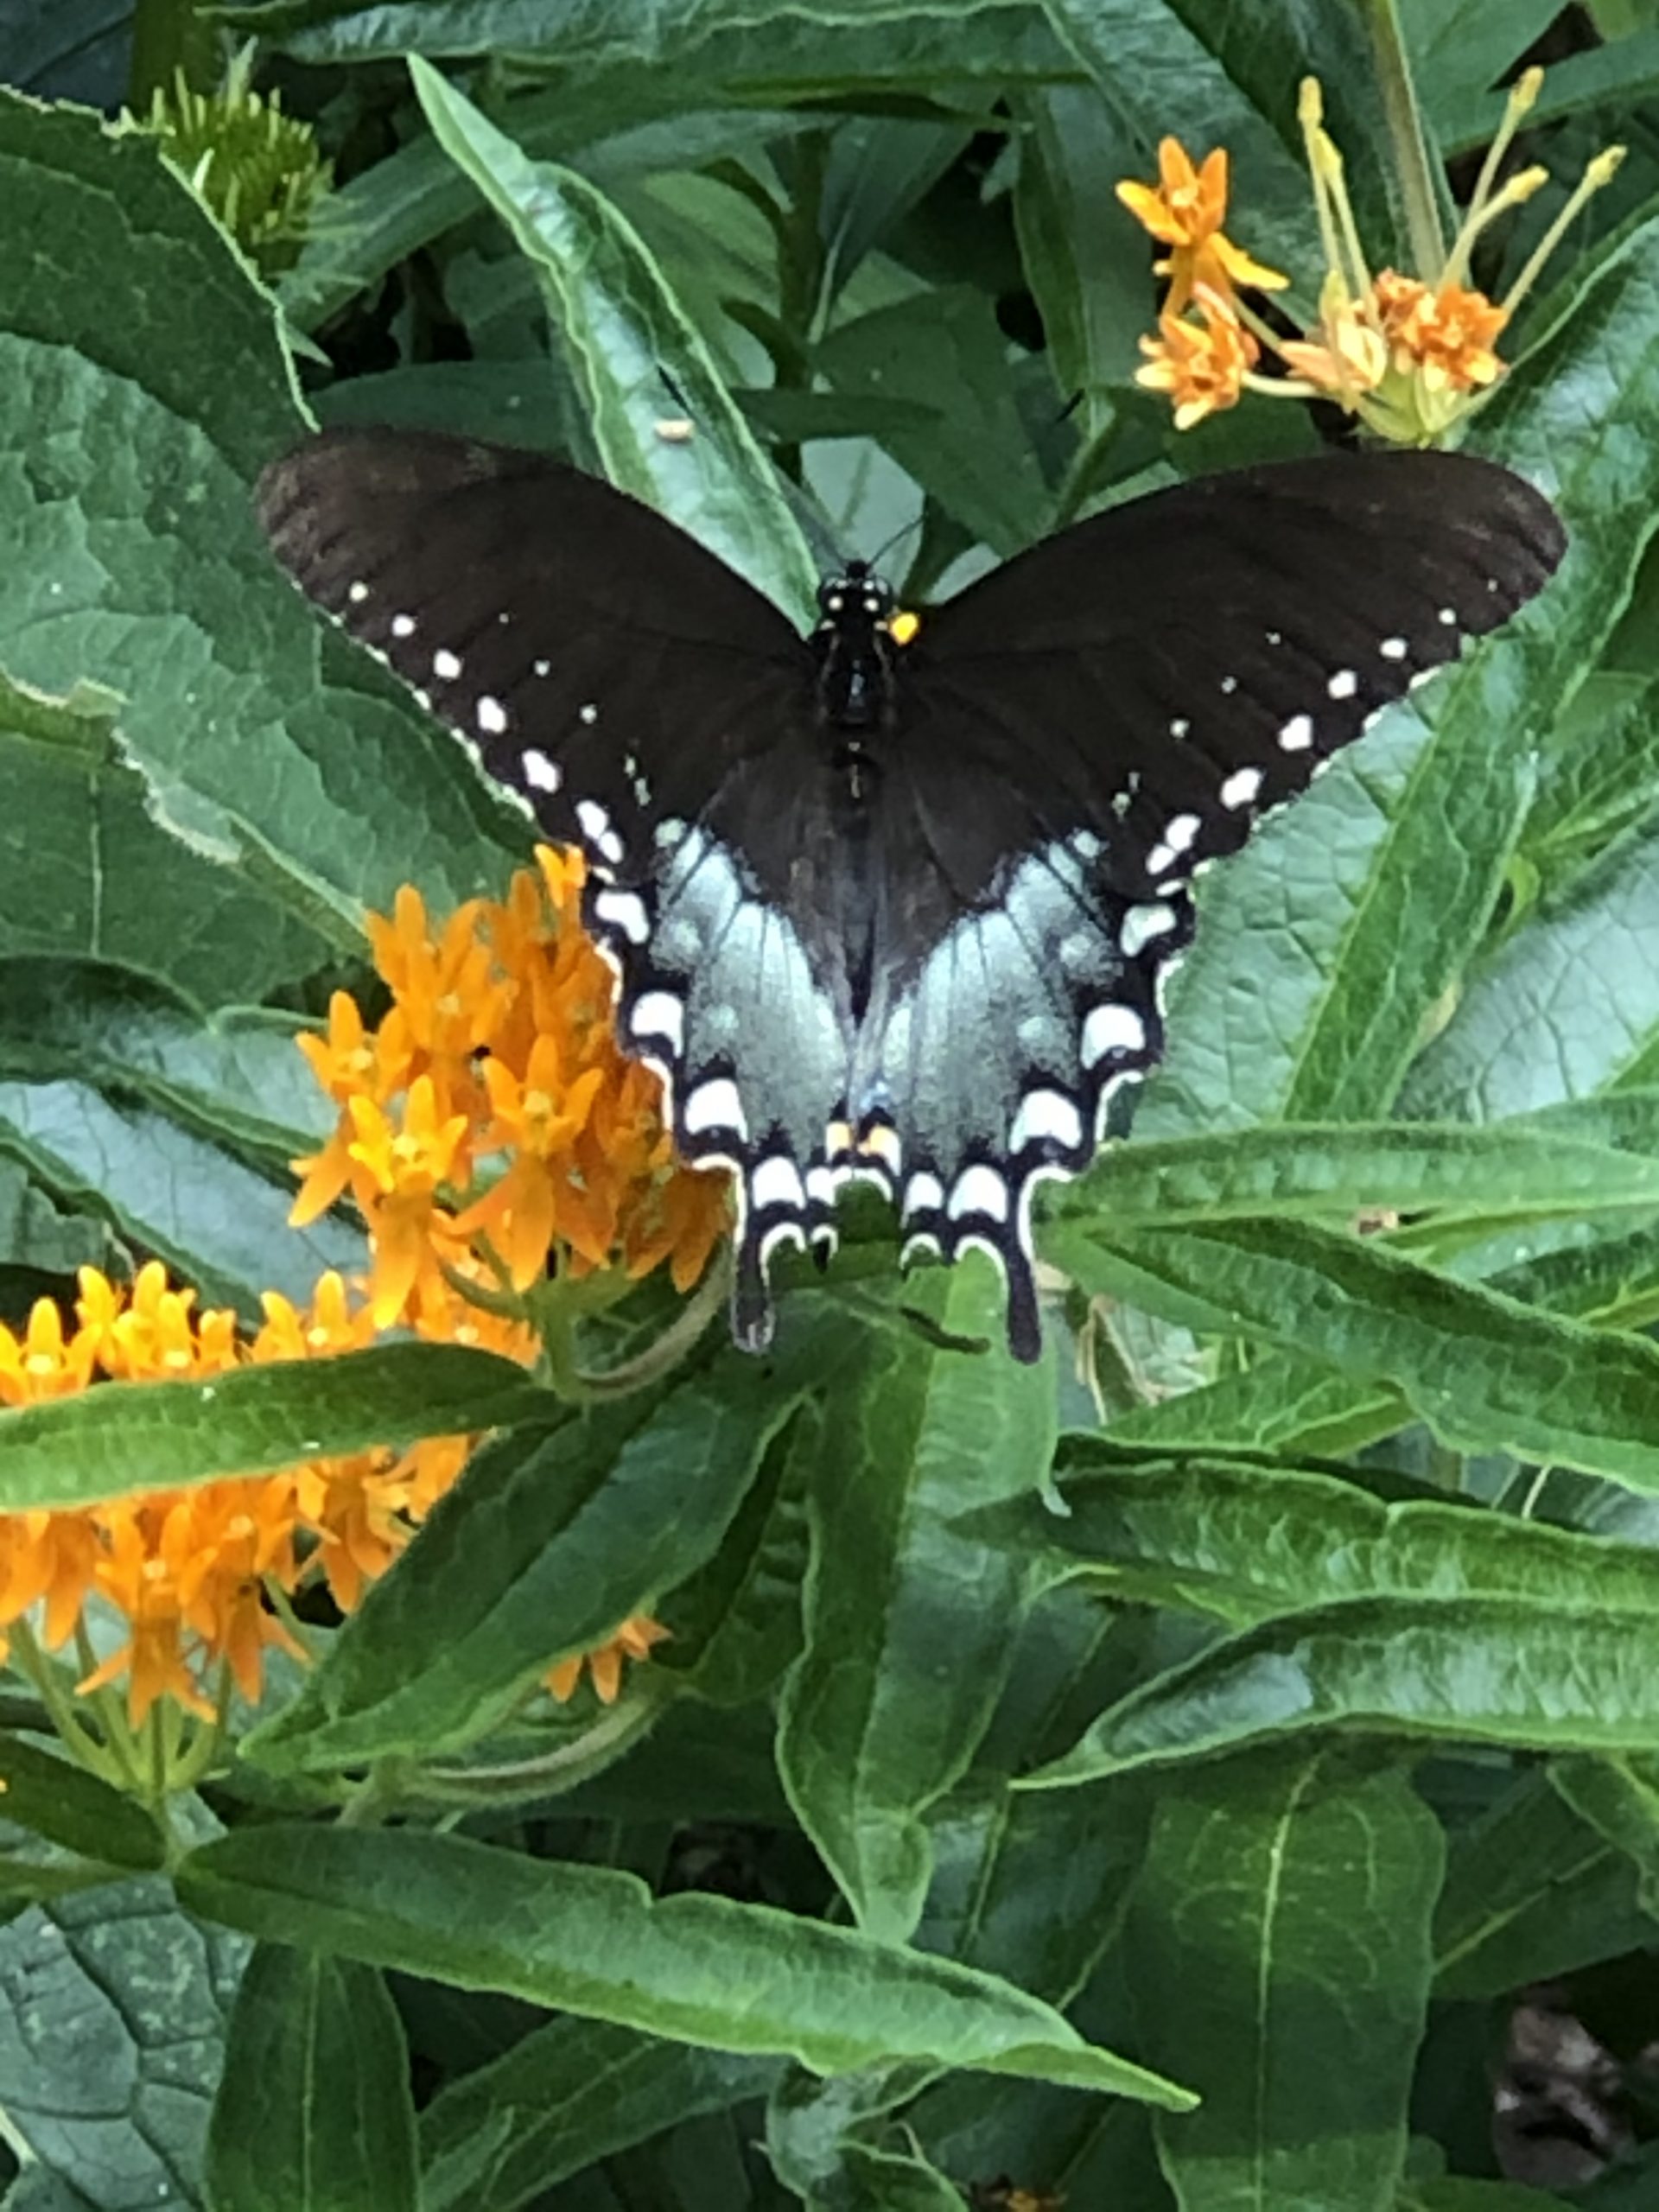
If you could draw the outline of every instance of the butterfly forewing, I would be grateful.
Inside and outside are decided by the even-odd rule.
[[[991,1250],[1007,1274],[1010,1343],[1027,1358],[1040,1347],[1029,1218],[1035,1184],[1087,1164],[1112,1092],[1162,1050],[1162,988],[1192,930],[1186,883],[1195,868],[1239,846],[1261,812],[1292,795],[1379,709],[1531,597],[1559,560],[1563,537],[1548,503],[1503,469],[1445,454],[1338,456],[1211,477],[1116,508],[1033,549],[930,614],[903,652],[874,639],[862,570],[830,594],[815,651],[762,596],[650,509],[543,457],[435,436],[344,430],[315,441],[266,473],[260,510],[278,554],[308,593],[392,663],[555,839],[580,843],[589,862],[586,917],[620,974],[620,1035],[664,1073],[682,1154],[736,1171],[735,1334],[757,1347],[771,1335],[770,1258],[779,1243],[828,1236],[835,1189],[850,1173],[873,1173],[899,1201],[908,1249]],[[842,674],[824,681],[826,636]]]

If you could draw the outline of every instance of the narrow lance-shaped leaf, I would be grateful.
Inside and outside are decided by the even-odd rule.
[[[637,1878],[591,1866],[537,1862],[454,1835],[276,1825],[238,1831],[188,1854],[175,1878],[193,1911],[254,1932],[473,1988],[499,1988],[537,2003],[736,2053],[793,2055],[818,2072],[843,2072],[897,2057],[980,2069],[1186,2107],[1185,2090],[1090,2044],[1051,2008],[996,1979],[828,1924],[709,1896],[683,1894],[655,1902]]]
[[[804,617],[815,604],[817,571],[763,453],[643,242],[626,219],[585,178],[553,164],[531,162],[436,71],[415,55],[410,64],[416,90],[438,139],[488,200],[537,270],[554,321],[585,392],[589,424],[612,481],[661,508],[791,611]],[[693,428],[687,440],[664,438],[657,426],[683,409]]]

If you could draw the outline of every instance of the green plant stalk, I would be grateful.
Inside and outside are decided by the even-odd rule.
[[[135,115],[148,115],[155,92],[172,91],[178,73],[193,90],[206,92],[215,88],[221,74],[219,33],[206,0],[137,0],[133,21],[133,41],[126,104]]]
[[[1396,0],[1360,0],[1370,27],[1376,67],[1403,198],[1408,235],[1415,271],[1424,281],[1434,282],[1445,260],[1446,247],[1424,131],[1398,17]]]

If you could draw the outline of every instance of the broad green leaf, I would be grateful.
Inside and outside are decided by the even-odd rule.
[[[54,1751],[14,1734],[0,1735],[0,1783],[5,1821],[28,1830],[95,1864],[138,1872],[159,1870],[165,1858],[165,1842],[155,1821],[139,1804]]]
[[[671,1640],[653,1654],[655,1663],[685,1683],[700,1700],[731,1708],[770,1696],[802,1647],[801,1592],[809,1560],[806,1488],[820,1449],[817,1409],[804,1407],[788,1427],[771,1440],[758,1473],[713,1560],[680,1585],[663,1608]]]
[[[128,83],[130,0],[22,0],[0,16],[0,80],[41,99],[73,99],[87,105],[111,105],[123,96]]]
[[[6,888],[0,919],[0,960],[21,955],[73,956],[100,960],[171,984],[204,1004],[254,998],[319,966],[332,950],[316,933],[284,912],[246,879],[166,834],[149,816],[142,779],[119,755],[120,701],[85,684],[56,699],[18,685],[0,673],[0,778],[9,801],[0,822],[0,878]],[[0,971],[0,1015],[10,994]]]
[[[692,0],[664,15],[658,0],[575,0],[551,16],[538,0],[487,0],[435,10],[424,0],[403,0],[367,7],[345,0],[268,0],[226,11],[233,22],[314,62],[423,53],[460,56],[506,50],[580,73],[584,86],[605,71],[656,76],[668,87],[715,83],[733,95],[766,96],[918,83],[931,92],[957,81],[998,86],[1010,79],[1044,79],[1074,71],[1042,8],[1001,0],[966,0],[944,10],[925,0],[823,0],[781,16],[763,0]]]
[[[201,1915],[272,1937],[474,1988],[498,1988],[546,2005],[737,2054],[791,2054],[818,2072],[842,2072],[883,2059],[913,2058],[1071,2084],[1185,2107],[1184,2090],[1088,2044],[1051,2008],[992,1977],[874,1941],[844,1928],[690,1893],[655,1902],[636,1878],[587,1865],[540,1863],[454,1835],[276,1826],[241,1830],[188,1853],[175,1875],[181,1896]]]
[[[1349,1216],[1374,1208],[1414,1213],[1438,1207],[1459,1215],[1513,1217],[1650,1205],[1659,1195],[1659,1160],[1619,1148],[1615,1135],[1592,1112],[1579,1134],[1567,1117],[1478,1129],[1458,1123],[1298,1124],[1109,1146],[1085,1176],[1055,1192],[1044,1211],[1052,1224],[1096,1218],[1116,1227],[1264,1215]],[[1659,1140],[1659,1118],[1634,1141]]]
[[[823,1412],[822,1449],[808,1500],[814,1551],[805,1588],[805,1647],[785,1687],[780,1718],[779,1766],[795,1810],[868,1932],[903,1942],[913,1929],[931,1871],[925,1812],[965,1771],[988,1726],[1004,1679],[1024,1594],[1024,1567],[954,1529],[950,1517],[969,1500],[1014,1497],[1041,1484],[1052,1452],[1053,1381],[1046,1366],[1020,1367],[1000,1347],[979,1356],[927,1345],[896,1333],[873,1338],[866,1368],[831,1397]],[[980,1260],[920,1280],[910,1301],[956,1336],[1000,1335],[1003,1289],[994,1272]]]
[[[0,1154],[0,1267],[27,1270],[31,1275],[68,1277],[82,1264],[109,1270],[115,1267],[113,1240],[105,1224],[81,1211],[60,1208],[20,1166]]]
[[[320,1149],[339,1113],[317,1083],[295,1040],[299,1023],[294,1017],[232,1007],[204,1018],[169,992],[147,987],[109,967],[56,959],[0,962],[0,1075],[44,1079],[72,1076],[128,1099],[135,1094],[210,1141],[228,1140],[282,1169],[299,1153]]]
[[[1150,2049],[1187,2067],[1202,2085],[1198,2112],[1157,2122],[1161,2161],[1185,2212],[1391,2212],[1406,2154],[1408,2103],[1430,1985],[1429,1922],[1441,1870],[1440,1829],[1402,1773],[1363,1775],[1338,1758],[1298,1754],[1188,1776],[1160,1795],[1128,1928],[1134,1984]]]
[[[560,1402],[510,1360],[456,1345],[395,1343],[315,1361],[288,1361],[234,1370],[207,1380],[105,1384],[56,1402],[0,1411],[0,1509],[70,1508],[144,1491],[169,1489],[229,1474],[245,1474],[426,1437],[464,1434],[518,1421],[556,1421],[564,1410]]]
[[[469,1743],[505,1718],[556,1660],[594,1647],[710,1556],[738,1510],[769,1440],[793,1411],[800,1385],[776,1382],[766,1365],[728,1351],[709,1369],[656,1398],[643,1393],[543,1431],[529,1430],[499,1440],[474,1460],[464,1485],[441,1500],[392,1572],[374,1585],[293,1704],[248,1740],[249,1753],[277,1770],[328,1768],[392,1752],[429,1753]]]
[[[1497,1448],[1583,1469],[1645,1491],[1659,1487],[1659,1346],[1532,1310],[1511,1297],[1419,1267],[1373,1240],[1337,1235],[1306,1224],[1267,1220],[1099,1236],[1075,1227],[1049,1233],[1047,1249],[1074,1278],[1090,1288],[1115,1291],[1187,1325],[1239,1332],[1314,1355],[1348,1375],[1397,1389],[1443,1440],[1469,1451]]]
[[[1434,1916],[1435,1994],[1448,1999],[1489,1999],[1650,1943],[1654,1925],[1637,1904],[1638,1872],[1624,1852],[1573,1809],[1554,1778],[1605,1762],[1557,1761],[1550,1775],[1535,1767],[1521,1774],[1479,1820],[1455,1831],[1449,1843],[1446,1879]]]
[[[1508,0],[1495,9],[1488,0],[1400,0],[1400,16],[1419,99],[1447,152],[1458,151],[1489,131],[1501,105],[1492,89],[1510,79],[1514,67],[1560,14],[1560,0]]]
[[[1010,347],[997,322],[992,302],[973,287],[940,287],[842,324],[817,349],[817,365],[835,392],[874,402],[897,399],[931,407],[932,419],[917,429],[896,423],[883,437],[885,448],[949,514],[1001,556],[1011,556],[1040,535],[1050,512],[1052,499],[1010,386]]]
[[[1462,1504],[1417,1499],[1388,1505],[1356,1486],[1309,1469],[1191,1458],[1160,1464],[1086,1437],[1064,1440],[1056,1471],[1060,1512],[1033,1495],[967,1513],[955,1525],[1061,1580],[1085,1576],[1116,1598],[1192,1608],[1235,1627],[1344,1599],[1370,1597],[1510,1597],[1552,1607],[1659,1611],[1652,1551]]]
[[[1399,2212],[1570,2212],[1582,2200],[1567,2198],[1516,2183],[1479,2180],[1450,2175],[1433,2181],[1404,2184],[1395,2202]],[[1605,2212],[1615,2212],[1610,2200]]]
[[[1427,1050],[1402,1094],[1402,1109],[1419,1115],[1492,1119],[1584,1096],[1611,1084],[1649,1081],[1659,1069],[1659,839],[1644,830],[1622,840],[1560,903],[1536,910],[1478,970],[1446,1028]]]
[[[1116,181],[1140,172],[1145,144],[1115,106],[1085,88],[1058,87],[1026,96],[1016,111],[1024,126],[1014,204],[1024,266],[1043,319],[1048,355],[1062,398],[1081,400],[1080,429],[1086,442],[1101,437],[1116,418],[1110,388],[1128,386],[1141,359],[1135,337],[1154,325],[1157,294],[1143,233],[1111,197]]]
[[[793,613],[805,617],[816,604],[817,569],[742,415],[641,239],[614,207],[575,172],[531,161],[434,69],[414,55],[410,69],[438,141],[483,194],[535,267],[553,322],[582,388],[594,442],[611,481],[664,511]],[[695,434],[683,442],[666,440],[657,427],[665,416],[689,414]]]
[[[500,2057],[446,2085],[420,2114],[423,2212],[512,2212],[597,2161],[692,2116],[766,2094],[783,2071],[781,2060],[738,2056],[664,2041],[602,2022],[563,2018],[531,2031]]]
[[[421,2196],[404,2038],[396,2010],[378,1973],[354,1962],[262,1943],[247,1963],[230,2019],[223,2077],[208,2133],[206,2172],[209,2212],[420,2212]]]
[[[0,1929],[0,2087],[10,2137],[60,2183],[100,2212],[138,2212],[146,2206],[200,2207],[203,2140],[223,2062],[226,2018],[248,1948],[240,1937],[197,1924],[178,1910],[163,1879],[147,1877],[34,1907]]]
[[[270,301],[194,196],[138,136],[112,137],[86,112],[42,109],[0,93],[0,184],[10,232],[32,246],[0,262],[0,522],[9,556],[0,572],[0,663],[15,681],[61,696],[87,678],[122,696],[121,747],[145,777],[151,814],[334,946],[356,950],[361,903],[386,906],[404,880],[451,904],[505,878],[510,856],[523,850],[523,825],[487,791],[458,746],[418,713],[400,684],[310,612],[269,556],[251,513],[251,485],[263,464],[295,442],[304,429]]]
[[[1556,1760],[1551,1767],[1550,1782],[1567,1806],[1609,1843],[1625,1854],[1637,1870],[1640,1903],[1651,1919],[1659,1907],[1659,1777],[1647,1761],[1583,1756]]]
[[[294,1194],[291,1184],[277,1182],[165,1114],[118,1094],[111,1097],[82,1080],[0,1080],[0,1151],[18,1159],[56,1199],[106,1217],[128,1243],[164,1260],[175,1277],[195,1285],[206,1303],[235,1306],[247,1319],[257,1318],[260,1293],[276,1289],[303,1305],[324,1271],[359,1272],[365,1259],[362,1235],[333,1215],[298,1230],[289,1224]],[[276,1095],[293,1096],[284,1082]]]
[[[1071,1751],[1030,1778],[1035,1787],[1075,1785],[1143,1765],[1184,1763],[1279,1737],[1335,1729],[1402,1739],[1439,1738],[1536,1749],[1635,1751],[1659,1750],[1659,1717],[1648,1690],[1659,1655],[1659,1624],[1645,1614],[1599,1614],[1490,1598],[1447,1599],[1363,1599],[1281,1617],[1210,1647],[1194,1659],[1148,1682],[1094,1720]]]

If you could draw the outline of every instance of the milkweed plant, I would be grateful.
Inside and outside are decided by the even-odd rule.
[[[0,2165],[8,2207],[554,2208],[1460,2212],[1659,2202],[1659,596],[1645,543],[1659,509],[1659,16],[1649,0],[1236,0],[1230,8],[1043,3],[582,10],[170,0],[74,41],[48,10],[0,29]],[[909,613],[1077,518],[1223,467],[1357,446],[1455,447],[1503,463],[1559,509],[1569,550],[1534,606],[1402,702],[1198,888],[1198,931],[1166,1004],[1168,1053],[1085,1173],[1037,1201],[1044,1358],[1010,1358],[989,1260],[904,1268],[879,1194],[845,1192],[835,1259],[778,1258],[779,1332],[764,1357],[728,1342],[729,1178],[677,1158],[661,1082],[618,1030],[613,966],[584,927],[582,856],[537,837],[411,693],[291,588],[255,524],[259,472],[321,423],[434,428],[557,452],[657,506],[802,619],[838,558],[876,556]],[[1177,632],[1211,621],[1197,557]]]

